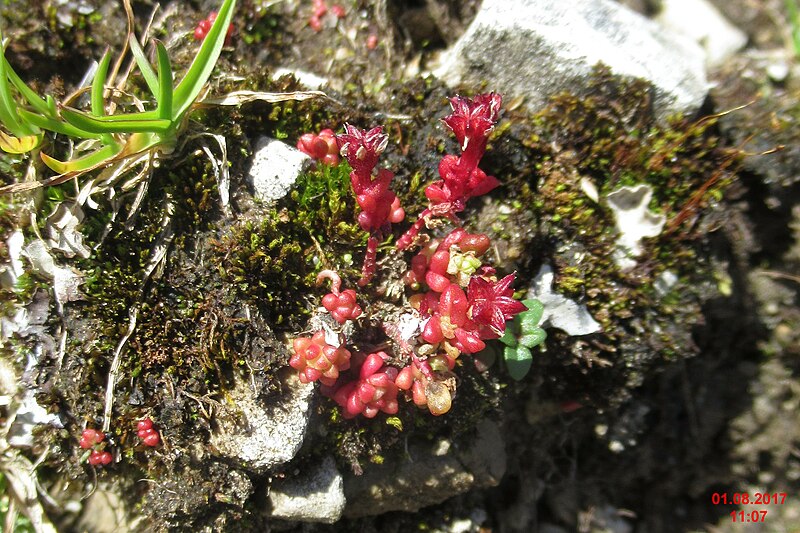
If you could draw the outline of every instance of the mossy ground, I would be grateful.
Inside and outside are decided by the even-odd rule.
[[[41,433],[52,451],[39,476],[54,484],[67,477],[75,490],[92,472],[79,462],[78,436],[83,425],[100,426],[107,375],[115,351],[128,328],[131,308],[138,309],[136,329],[126,342],[112,418],[113,444],[125,457],[116,467],[98,472],[101,479],[125,487],[130,505],[162,528],[225,527],[243,516],[253,528],[263,520],[244,485],[229,478],[249,474],[218,460],[203,446],[212,427],[214,402],[223,402],[234,373],[246,374],[263,397],[276,393],[275,372],[287,364],[286,340],[303,332],[323,290],[313,283],[322,267],[339,270],[349,288],[358,277],[366,236],[357,226],[346,164],[314,169],[301,176],[289,196],[268,206],[253,201],[244,179],[253,140],[261,134],[293,143],[300,134],[350,122],[363,128],[383,124],[391,140],[381,164],[397,174],[394,187],[412,219],[425,205],[423,186],[434,179],[441,155],[458,150],[438,119],[446,115],[448,90],[432,78],[393,82],[379,70],[388,54],[356,48],[346,60],[331,61],[344,38],[331,29],[313,36],[293,12],[244,3],[245,23],[232,50],[219,66],[238,77],[215,82],[214,93],[243,89],[287,92],[302,88],[290,75],[274,81],[260,61],[289,57],[300,43],[310,65],[330,64],[332,77],[342,82],[331,100],[271,104],[256,102],[232,109],[206,109],[193,114],[192,132],[211,131],[226,136],[232,178],[230,215],[222,206],[214,169],[201,150],[202,137],[190,141],[180,154],[157,169],[139,213],[128,223],[129,195],[113,222],[107,205],[89,213],[85,226],[88,242],[100,245],[90,258],[72,263],[85,274],[84,299],[68,304],[63,323],[69,333],[63,363],[42,362],[40,403],[63,414],[67,429]],[[712,331],[720,322],[702,326],[710,309],[745,304],[725,297],[718,281],[727,275],[737,287],[744,281],[733,265],[731,245],[718,216],[740,163],[740,154],[724,145],[714,119],[655,121],[649,106],[650,87],[640,81],[620,80],[601,67],[596,71],[590,96],[559,95],[546,110],[532,114],[519,107],[503,113],[482,167],[504,184],[484,200],[473,200],[461,217],[468,229],[491,235],[495,263],[502,272],[517,271],[521,291],[545,262],[556,271],[555,291],[586,305],[603,332],[580,340],[553,329],[526,380],[513,383],[498,364],[481,374],[466,357],[457,370],[461,380],[452,413],[436,419],[406,404],[393,419],[344,421],[331,401],[320,400],[314,419],[327,430],[310,440],[298,459],[332,451],[346,469],[356,470],[401,456],[407,438],[468,437],[475,422],[489,415],[526,429],[509,440],[512,473],[500,491],[512,492],[525,484],[524,476],[548,480],[551,499],[575,490],[588,500],[609,488],[597,479],[621,464],[603,445],[633,446],[658,434],[683,442],[686,437],[663,420],[650,425],[648,415],[701,349],[720,346]],[[616,233],[609,207],[591,200],[581,188],[581,179],[591,180],[601,197],[622,185],[647,183],[655,190],[651,207],[667,217],[666,231],[646,245],[635,269],[623,273],[611,259]],[[396,303],[383,281],[359,292],[373,322]],[[151,416],[163,433],[164,450],[144,450],[135,437],[135,420]],[[593,479],[582,489],[568,483],[569,463],[585,449],[598,454],[580,469]],[[390,238],[380,250],[387,259],[378,274],[390,280],[400,277],[407,257],[393,251]],[[616,500],[638,510],[645,505],[623,492],[637,484],[629,479],[614,489]],[[0,206],[0,241],[18,224],[11,208]],[[665,295],[658,292],[654,282],[667,270],[679,280]],[[64,192],[46,193],[38,205],[40,222]],[[674,499],[688,482],[686,476],[672,476],[665,494]],[[6,157],[1,166],[6,176],[20,176],[25,166]],[[165,260],[151,269],[154,251],[166,244]],[[158,506],[137,508],[147,491]],[[679,424],[684,410],[662,410]],[[369,2],[364,19],[380,24]],[[663,474],[649,463],[636,471]],[[738,338],[750,348],[756,332]],[[725,363],[706,363],[705,376]],[[595,440],[594,430],[601,425],[608,431]],[[135,480],[159,480],[156,489]],[[31,290],[12,300],[25,304]],[[748,315],[733,323],[750,327]],[[268,484],[264,478],[251,476],[257,486]],[[26,52],[19,52],[11,61],[25,61]],[[370,24],[356,29],[364,37]]]

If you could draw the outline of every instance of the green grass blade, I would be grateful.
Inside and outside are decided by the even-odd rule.
[[[4,56],[2,57],[3,63],[2,67],[11,82],[30,105],[37,111],[42,114],[50,116],[55,116],[50,114],[47,100],[42,99],[39,95],[29,88],[10,66]],[[48,96],[51,100],[53,98]]]
[[[22,137],[36,133],[35,131],[31,131],[22,124],[16,111],[17,106],[12,97],[9,82],[8,75],[7,62],[4,55],[4,48],[2,48],[2,35],[0,35],[0,46],[3,58],[0,62],[0,121],[15,137]]]
[[[99,63],[93,79],[91,91],[91,106],[92,114],[96,116],[101,116],[105,115],[104,100],[103,95],[111,56],[108,48],[104,53]]]
[[[135,61],[150,91],[155,98],[159,93],[159,85],[157,76],[135,36],[131,34],[129,38],[129,45]]]
[[[91,111],[94,116],[100,117],[105,115],[104,97],[105,85],[107,78],[111,57],[110,50],[106,49],[103,56],[98,64],[92,84],[91,93]],[[102,140],[104,144],[112,144],[114,140],[111,134],[102,134]]]
[[[115,133],[128,133],[149,132],[163,134],[167,132],[172,125],[172,121],[155,118],[143,118],[140,113],[124,114],[102,117],[95,117],[86,113],[70,108],[62,108],[61,113],[65,120],[77,128],[98,134]]]
[[[225,0],[218,12],[217,18],[203,41],[201,46],[186,74],[175,89],[174,98],[173,120],[179,120],[195,101],[211,74],[223,47],[228,28],[231,22],[236,0]]]
[[[37,114],[22,108],[21,107],[18,111],[21,118],[26,122],[44,130],[65,135],[72,137],[88,139],[99,139],[101,135],[81,129],[60,120],[54,119],[47,116]]]
[[[798,57],[800,57],[800,11],[797,5],[797,0],[785,0],[785,3],[788,14],[788,18],[790,25],[791,36],[795,54]]]
[[[157,66],[158,78],[160,90],[157,96],[157,114],[160,119],[172,120],[172,107],[173,103],[172,70],[168,54],[162,42],[156,40]]]

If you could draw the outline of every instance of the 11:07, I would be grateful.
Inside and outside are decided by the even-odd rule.
[[[750,512],[742,511],[734,511],[730,513],[733,522],[764,522],[767,515],[767,510],[755,510]]]

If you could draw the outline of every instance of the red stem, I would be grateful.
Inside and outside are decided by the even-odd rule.
[[[334,295],[338,296],[341,286],[341,279],[339,275],[334,270],[327,269],[319,272],[319,273],[316,279],[316,283],[318,286],[321,285],[324,279],[330,279],[332,283],[331,284],[331,291]]]
[[[404,250],[409,247],[425,223],[425,218],[431,214],[431,210],[427,208],[421,212],[416,222],[409,228],[405,234],[400,237],[396,244],[397,249]]]
[[[362,269],[362,278],[358,281],[358,285],[363,287],[370,282],[376,271],[376,257],[379,240],[375,234],[371,234],[368,240],[366,252]]]

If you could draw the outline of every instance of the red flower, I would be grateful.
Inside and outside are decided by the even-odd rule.
[[[472,276],[468,288],[468,299],[472,307],[472,319],[477,323],[489,326],[499,334],[505,331],[505,323],[515,315],[526,310],[524,304],[512,298],[514,292],[510,287],[515,278],[515,274],[511,274],[496,282],[491,282],[480,276]]]
[[[471,141],[476,140],[484,144],[497,119],[502,101],[501,95],[495,93],[479,94],[473,99],[456,96],[450,99],[451,106],[453,110],[452,114],[442,120],[454,133],[463,151],[467,150]]]
[[[337,139],[341,148],[341,152],[355,172],[360,177],[369,176],[376,165],[380,155],[385,149],[388,143],[388,135],[382,133],[382,126],[378,126],[367,131],[359,129],[349,124],[345,124],[345,134],[338,135]],[[356,190],[357,194],[361,191]]]

